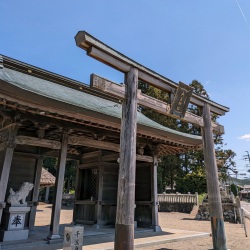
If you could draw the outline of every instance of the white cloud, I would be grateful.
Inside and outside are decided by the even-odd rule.
[[[247,140],[245,141],[250,141],[250,133],[248,134],[243,135],[239,137],[238,138],[238,139]]]

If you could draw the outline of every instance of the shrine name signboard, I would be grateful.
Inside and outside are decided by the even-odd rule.
[[[170,113],[180,118],[184,118],[185,116],[186,111],[192,95],[193,89],[192,87],[185,84],[181,82],[180,81],[173,101],[171,105]]]

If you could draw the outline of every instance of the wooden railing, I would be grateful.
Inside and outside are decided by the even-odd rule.
[[[192,203],[196,205],[198,205],[198,193],[192,194],[183,194],[177,193],[175,194],[158,194],[158,202],[161,203],[180,203]]]

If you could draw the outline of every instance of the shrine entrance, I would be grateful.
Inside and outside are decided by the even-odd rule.
[[[85,32],[79,32],[76,37],[77,45],[86,50],[89,55],[125,73],[125,85],[121,86],[99,76],[92,74],[90,86],[12,59],[4,56],[0,57],[0,189],[0,211],[1,231],[6,232],[6,214],[11,206],[8,200],[10,188],[17,191],[24,181],[35,185],[25,198],[30,209],[23,221],[24,230],[33,231],[37,209],[39,188],[44,157],[53,157],[57,160],[55,189],[49,228],[46,239],[50,243],[61,241],[62,237],[59,230],[61,205],[65,170],[67,159],[74,159],[77,163],[76,173],[77,179],[73,218],[74,224],[91,225],[98,229],[106,225],[115,225],[115,249],[134,249],[134,227],[149,228],[155,231],[161,230],[158,220],[157,177],[157,168],[159,156],[179,153],[202,148],[202,143],[204,150],[213,240],[215,249],[227,249],[222,215],[212,132],[223,133],[223,126],[211,121],[211,113],[223,115],[230,109],[192,93],[192,89],[182,83],[178,84],[148,69],[102,43]],[[202,127],[203,137],[178,132],[160,125],[137,111],[137,105],[144,106],[164,114]],[[141,93],[137,88],[138,79],[170,93],[171,104],[162,102]],[[197,106],[203,111],[200,117],[185,111],[189,102]]]
[[[34,239],[46,235],[47,242],[54,243],[63,241],[60,231],[60,218],[65,169],[67,160],[73,160],[77,162],[76,171],[76,189],[72,222],[101,230],[105,226],[110,226],[114,228],[116,218],[119,164],[124,158],[121,154],[120,135],[122,111],[121,105],[116,102],[117,98],[83,84],[21,62],[2,56],[0,60],[0,160],[0,208],[1,228],[3,235],[7,229],[8,219],[6,215],[12,205],[8,202],[10,187],[16,194],[24,182],[33,183],[33,188],[23,197],[28,204],[24,204],[29,211],[22,220],[22,238]],[[146,229],[157,231],[161,230],[158,220],[157,185],[157,161],[161,155],[178,153],[201,148],[202,144],[201,137],[178,132],[163,126],[138,113],[137,118],[137,128],[136,141],[136,146],[134,162],[136,164],[135,193],[133,204],[133,226],[137,225],[137,230]],[[45,233],[34,236],[35,217],[41,212],[37,210],[43,163],[46,157],[54,158],[56,163],[55,186],[51,215],[48,219],[50,221]],[[0,244],[10,244],[3,237]],[[15,238],[7,240],[15,242]]]

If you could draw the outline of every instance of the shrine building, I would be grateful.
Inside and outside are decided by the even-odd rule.
[[[124,119],[122,107],[126,99],[127,91],[124,87],[94,74],[92,74],[88,85],[5,56],[0,54],[0,242],[25,238],[34,229],[44,158],[49,157],[56,158],[58,163],[55,178],[55,187],[50,226],[47,239],[51,243],[60,239],[59,226],[65,170],[67,160],[75,160],[77,164],[76,174],[75,197],[72,222],[76,225],[92,225],[97,229],[106,226],[117,226],[117,245],[124,231],[128,229],[127,239],[133,244],[133,221],[140,228],[150,228],[156,231],[161,231],[158,218],[157,177],[158,159],[164,155],[172,155],[200,149],[204,146],[205,163],[207,174],[208,191],[211,202],[211,218],[219,225],[223,224],[221,217],[218,181],[216,177],[217,170],[213,146],[212,130],[220,134],[224,132],[223,126],[211,121],[210,111],[218,115],[224,115],[228,108],[192,93],[181,83],[177,84],[128,58],[99,41],[85,32],[79,32],[76,37],[77,45],[86,50],[89,55],[126,74],[126,87],[128,82],[137,83],[138,79],[170,92],[170,99],[176,98],[170,105],[142,94],[138,89],[138,95],[133,99],[138,99],[138,105],[151,108],[156,111],[199,126],[203,129],[203,137],[184,133],[163,126],[146,117],[137,109],[137,116],[134,120],[136,131],[127,131],[136,137],[135,148],[131,143],[131,151],[135,152],[135,182],[129,175],[128,167],[133,157],[121,168],[126,143],[123,125],[131,118]],[[186,112],[188,101],[203,110],[203,117]],[[133,218],[129,220],[129,227],[123,216],[128,208]],[[119,198],[126,193],[130,195],[128,207],[123,209],[127,201]],[[214,225],[213,238],[216,239],[217,225]],[[118,171],[127,171],[124,178]],[[216,241],[226,244],[223,237]],[[224,233],[223,225],[218,233]],[[136,101],[133,108],[137,107]],[[21,230],[18,234],[17,227]],[[114,249],[120,249],[118,245]],[[130,186],[135,187],[135,191]]]
[[[57,191],[62,187],[66,159],[73,159],[78,161],[76,190],[73,221],[77,224],[96,224],[98,228],[103,225],[114,225],[116,214],[117,186],[119,165],[121,106],[114,98],[90,87],[90,86],[13,59],[5,56],[1,56],[0,75],[0,155],[1,162],[0,169],[1,176],[0,183],[0,199],[1,221],[4,221],[5,209],[9,206],[6,200],[9,194],[9,189],[17,190],[25,182],[34,183],[34,188],[27,197],[28,205],[31,209],[26,218],[24,228],[33,229],[36,214],[43,161],[44,157],[57,157],[59,164],[57,171],[56,182]],[[138,227],[158,228],[157,179],[157,172],[153,169],[157,167],[157,158],[163,155],[175,154],[201,148],[202,144],[201,137],[182,133],[163,126],[151,120],[138,112],[135,195],[135,219]],[[58,235],[60,210],[52,210],[51,231],[47,233],[52,239]],[[62,193],[55,191],[55,204],[61,204]]]

